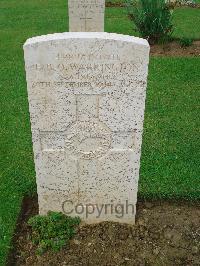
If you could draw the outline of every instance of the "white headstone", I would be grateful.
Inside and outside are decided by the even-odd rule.
[[[103,32],[104,30],[104,20],[105,4],[105,0],[68,0],[69,26],[69,31],[72,32]]]
[[[49,210],[56,211],[62,211],[73,216],[79,215],[88,223],[104,221],[114,221],[134,223],[138,184],[146,90],[149,54],[149,46],[147,41],[142,39],[123,35],[104,33],[63,33],[37,37],[27,40],[24,46],[27,82],[34,152],[37,180],[40,214],[46,214]]]

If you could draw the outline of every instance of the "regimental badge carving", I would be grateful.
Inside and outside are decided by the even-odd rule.
[[[76,95],[76,121],[67,127],[65,131],[61,132],[40,132],[41,142],[41,146],[43,151],[50,151],[54,150],[59,151],[64,151],[66,154],[75,159],[82,159],[89,160],[102,157],[106,154],[111,147],[112,137],[112,133],[110,129],[104,123],[99,120],[99,98],[104,96],[95,94],[93,95]]]
[[[111,132],[107,126],[103,124],[104,123],[97,121],[99,122],[82,122],[78,121],[67,130],[67,136],[65,140],[65,150],[69,153],[74,157],[81,159],[92,159],[101,157],[110,149],[111,143]]]

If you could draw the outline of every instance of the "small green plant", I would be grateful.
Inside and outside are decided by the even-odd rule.
[[[166,40],[171,34],[173,30],[172,17],[172,12],[168,4],[165,0],[140,0],[136,1],[132,0],[126,0],[127,8],[129,15],[133,21],[137,29],[140,33],[141,37],[148,39],[150,43],[155,43],[164,39]]]
[[[192,45],[193,43],[193,39],[187,38],[181,38],[179,41],[179,42],[182,48],[183,47],[188,47]]]
[[[67,216],[61,213],[53,212],[49,212],[47,216],[43,216],[37,215],[29,219],[28,223],[32,228],[32,242],[38,246],[37,252],[38,254],[42,254],[48,250],[51,249],[56,252],[57,251],[61,250],[63,247],[67,245],[70,239],[74,236],[75,232],[75,227],[79,225],[80,221],[80,217],[75,217],[75,218]]]

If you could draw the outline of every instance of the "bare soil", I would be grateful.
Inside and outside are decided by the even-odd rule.
[[[177,4],[171,3],[170,6],[172,9],[176,7],[189,7],[196,8],[200,8],[200,4],[197,3],[195,4],[190,3],[192,4]],[[121,1],[117,2],[107,1],[106,3],[106,7],[124,7],[126,6],[125,3],[119,2]]]
[[[188,47],[181,47],[180,43],[176,41],[174,41],[161,45],[162,44],[157,44],[151,45],[151,49],[150,51],[152,56],[163,56],[182,57],[189,57],[191,56],[200,57],[200,41],[194,41],[192,45]]]
[[[106,3],[106,7],[125,7],[125,4],[121,2],[114,2],[114,3],[111,1],[107,1]]]
[[[132,226],[124,224],[106,222],[94,225],[82,225],[78,230],[75,238],[70,241],[70,245],[58,253],[48,252],[38,257],[35,252],[37,248],[30,242],[31,229],[27,224],[27,220],[33,215],[38,214],[37,198],[33,199],[26,199],[23,204],[22,214],[19,220],[15,236],[13,240],[14,248],[11,253],[9,258],[8,265],[31,265],[36,266],[63,265],[74,266],[79,265],[86,266],[94,266],[98,265],[105,266],[116,266],[120,265],[141,266],[150,265],[154,266],[158,265],[171,266],[179,265],[183,266],[190,265],[195,266],[200,265],[200,203],[178,202],[138,202],[136,225]]]

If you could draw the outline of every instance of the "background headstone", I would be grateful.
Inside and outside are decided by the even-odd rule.
[[[103,32],[104,30],[104,20],[105,4],[105,0],[68,0],[69,26],[69,31],[72,32]]]
[[[35,162],[36,169],[39,203],[40,213],[45,214],[50,210],[68,213],[73,210],[69,215],[76,216],[77,212],[88,223],[98,222],[108,220],[134,223],[135,213],[130,205],[135,207],[137,196],[145,101],[149,54],[149,46],[146,40],[129,36],[105,33],[85,33],[66,33],[49,35],[28,39],[24,46],[26,70]],[[106,204],[114,207],[113,213],[110,208],[104,209],[98,218],[96,205],[101,208]],[[118,205],[118,213],[129,210],[119,219],[120,214],[117,215],[116,205]],[[85,215],[89,205],[94,214]],[[75,207],[79,204],[79,210]]]

